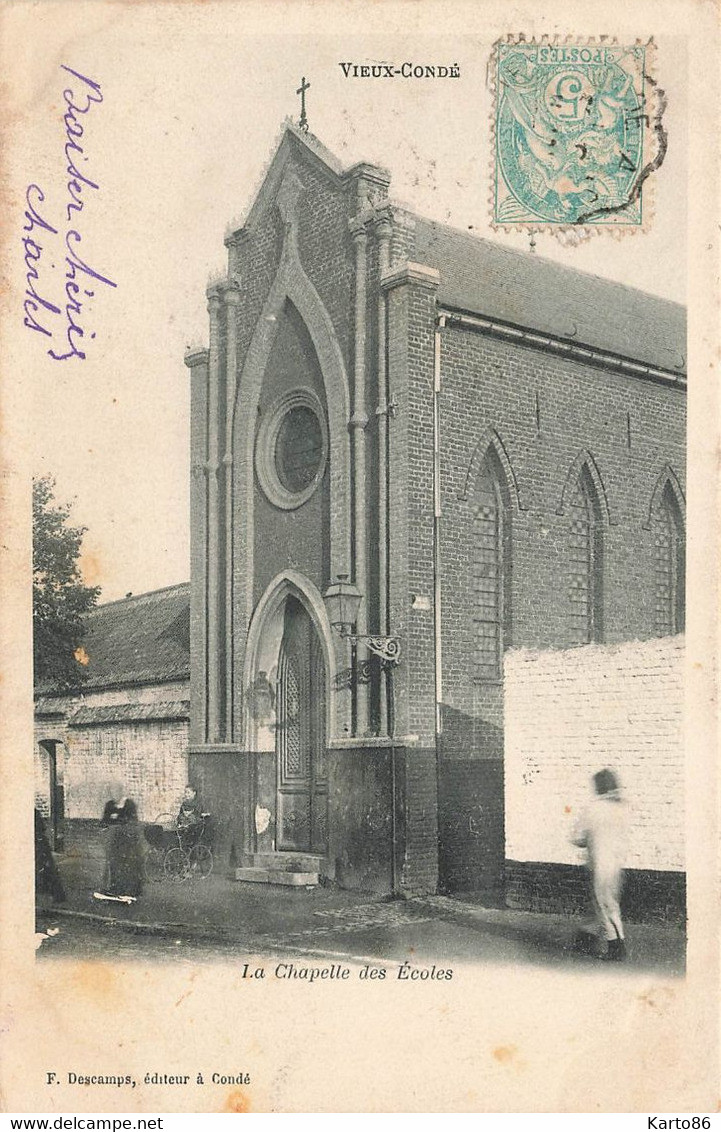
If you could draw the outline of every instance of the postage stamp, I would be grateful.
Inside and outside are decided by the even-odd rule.
[[[653,42],[624,45],[613,42],[536,42],[517,37],[496,44],[493,170],[493,222],[496,227],[515,226],[545,227],[602,226],[637,228],[644,226],[644,186],[650,174],[661,165],[666,151],[666,136],[662,122],[665,99],[649,71]]]

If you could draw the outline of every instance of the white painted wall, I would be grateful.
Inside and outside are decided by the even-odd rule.
[[[505,764],[506,858],[517,861],[580,863],[584,854],[569,843],[573,824],[592,794],[591,775],[606,766],[617,772],[630,808],[631,837],[627,865],[632,868],[679,871],[684,869],[684,806],[683,687],[684,640],[683,636],[610,646],[594,645],[566,650],[509,650],[505,659]]]

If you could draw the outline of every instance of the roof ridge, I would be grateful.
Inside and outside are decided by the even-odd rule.
[[[462,237],[472,242],[486,244],[501,252],[532,262],[540,262],[562,272],[572,273],[587,279],[595,279],[605,285],[649,297],[653,300],[686,311],[688,305],[665,297],[584,269],[562,263],[545,256],[516,249],[483,235],[476,234],[424,215],[412,209],[405,209],[416,220]]]
[[[283,121],[268,152],[268,156],[262,163],[258,176],[254,181],[243,210],[228,221],[226,225],[226,244],[239,234],[250,228],[262,209],[261,200],[265,194],[266,186],[270,184],[277,164],[282,160],[281,155],[284,146],[289,147],[288,138],[292,138],[299,145],[305,148],[312,157],[319,161],[336,177],[342,178],[347,170],[338,157],[315,135],[309,131],[301,130],[288,115]]]
[[[349,169],[312,131],[302,129],[288,116],[284,121],[281,140],[289,133],[302,143],[339,176],[343,176]]]
[[[113,606],[120,604],[129,604],[143,599],[155,597],[161,594],[170,592],[174,590],[181,590],[190,586],[190,581],[186,581],[181,583],[176,583],[172,585],[137,594],[131,594],[121,598],[117,598],[107,602],[100,603],[88,611],[88,617],[92,615]]]

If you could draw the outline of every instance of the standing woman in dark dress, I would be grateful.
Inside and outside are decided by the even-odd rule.
[[[136,898],[141,894],[143,878],[143,852],[136,806],[132,800],[125,798],[118,803],[110,802],[106,805],[103,816],[103,824],[109,827],[106,855],[106,866],[103,893],[99,894],[117,898],[128,897]]]

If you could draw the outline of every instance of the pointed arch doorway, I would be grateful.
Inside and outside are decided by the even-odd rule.
[[[324,654],[315,626],[305,607],[296,597],[289,595],[285,604],[276,680],[276,846],[279,851],[311,852],[324,855],[327,850],[328,787],[326,761],[326,718],[327,678]]]
[[[249,808],[245,855],[250,863],[269,868],[269,854],[320,856],[328,865],[329,841],[329,799],[327,747],[337,724],[338,696],[330,677],[338,662],[333,634],[319,589],[297,570],[285,569],[272,580],[257,604],[248,630],[243,666],[244,746],[250,757]]]

